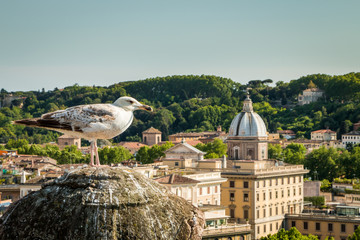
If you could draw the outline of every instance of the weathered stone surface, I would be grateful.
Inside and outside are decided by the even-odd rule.
[[[99,239],[201,239],[204,218],[202,212],[185,200],[176,196],[157,183],[141,175],[130,170],[106,167],[94,168],[89,167],[74,171],[65,175],[53,182],[44,185],[41,190],[31,193],[12,205],[0,220],[0,239]]]

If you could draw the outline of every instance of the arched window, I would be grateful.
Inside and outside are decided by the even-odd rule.
[[[145,135],[144,139],[144,143],[147,143],[147,137]]]
[[[235,160],[238,160],[239,158],[239,149],[235,149],[235,157],[234,155]]]

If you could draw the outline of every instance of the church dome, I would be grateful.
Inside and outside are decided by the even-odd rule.
[[[229,133],[230,137],[234,136],[247,137],[267,137],[267,133],[265,124],[261,117],[256,113],[253,110],[252,102],[248,95],[244,102],[243,108],[242,112],[237,115],[233,120],[230,126]]]

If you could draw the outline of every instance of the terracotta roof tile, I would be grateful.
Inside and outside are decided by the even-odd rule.
[[[312,133],[336,133],[336,132],[329,129],[322,129],[320,130],[312,131]]]
[[[150,128],[142,132],[145,133],[157,133],[161,134],[162,132],[157,129],[156,129],[152,127],[150,127]]]
[[[180,175],[172,174],[170,175],[169,175],[155,179],[153,179],[159,183],[166,184],[193,184],[201,182],[199,181],[185,177],[184,177]]]

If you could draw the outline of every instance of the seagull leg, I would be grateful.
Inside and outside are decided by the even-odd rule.
[[[91,154],[90,158],[91,156],[90,162],[90,166],[94,166],[94,143],[93,145],[94,141],[91,141],[90,146],[90,156]]]
[[[100,164],[98,151],[97,142],[95,139],[94,144],[94,149],[96,156],[96,166],[102,166]]]

